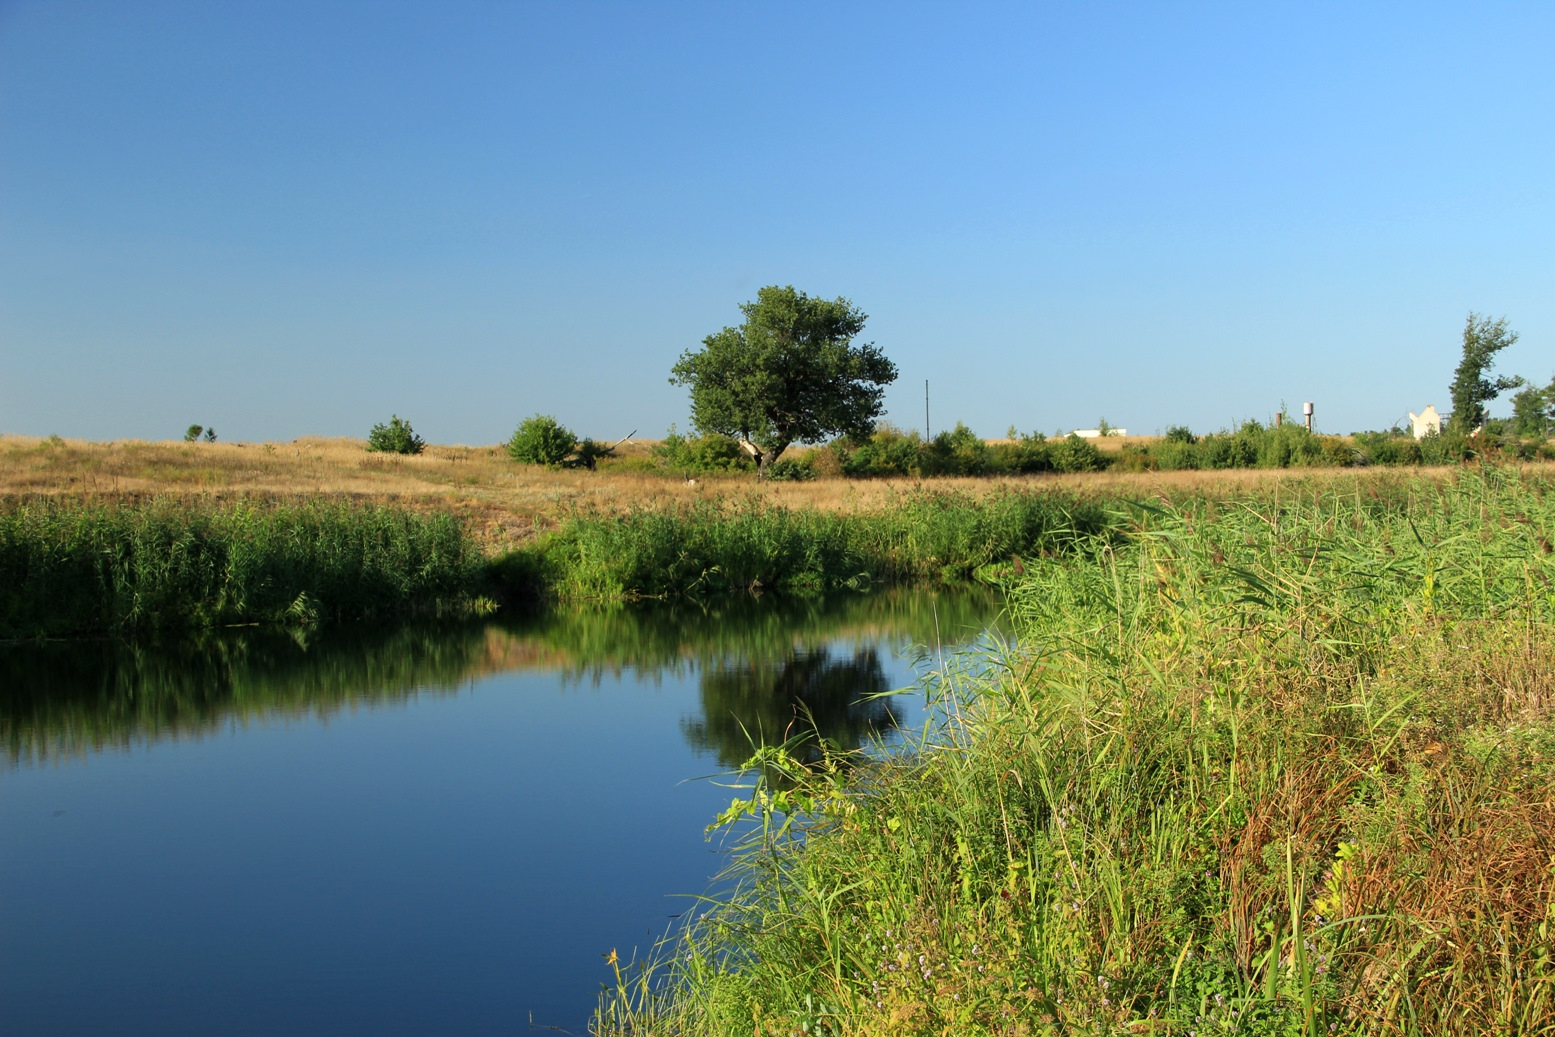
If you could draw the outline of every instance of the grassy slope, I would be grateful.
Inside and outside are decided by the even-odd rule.
[[[1022,1034],[1039,1033],[1555,1033],[1555,595],[1555,484],[1503,469],[1442,486],[1419,480],[1383,494],[1309,484],[1300,491],[1219,502],[1189,501],[1141,515],[1128,547],[1101,544],[1081,561],[1030,562],[1011,594],[1028,639],[1002,670],[945,681],[952,720],[929,749],[858,779],[767,755],[733,867],[739,893],[696,923],[648,979],[627,976],[602,1010],[604,1031],[642,1033]],[[796,788],[764,784],[784,766]]]

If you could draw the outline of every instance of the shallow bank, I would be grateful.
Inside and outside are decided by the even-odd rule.
[[[1340,492],[1159,505],[1119,543],[1027,565],[1008,585],[1025,648],[998,670],[946,679],[947,723],[925,748],[864,772],[761,753],[749,799],[724,815],[735,825],[731,896],[672,935],[642,974],[624,968],[595,1025],[601,1033],[783,1033],[891,1035],[1084,1033],[1548,1033],[1555,1009],[1555,751],[1555,488],[1548,480],[1494,468],[1443,486],[1421,480],[1401,499]]]

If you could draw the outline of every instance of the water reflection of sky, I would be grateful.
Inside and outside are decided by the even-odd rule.
[[[648,948],[718,868],[719,855],[701,832],[731,793],[707,781],[688,781],[742,756],[748,736],[792,725],[796,702],[837,742],[863,744],[891,724],[920,718],[921,695],[859,704],[852,693],[914,684],[912,645],[937,628],[974,633],[994,604],[900,595],[835,605],[733,605],[723,611],[548,615],[508,628],[335,632],[308,639],[259,634],[155,650],[98,645],[0,651],[0,728],[11,764],[0,776],[0,997],[12,1033],[506,1033],[534,1022],[582,1032],[610,949]]]

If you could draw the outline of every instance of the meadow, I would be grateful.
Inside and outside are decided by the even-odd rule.
[[[371,452],[362,439],[308,437],[285,443],[92,442],[72,439],[0,436],[0,499],[69,498],[104,500],[172,499],[219,503],[248,499],[292,501],[322,497],[453,515],[488,555],[512,549],[556,528],[574,513],[611,514],[682,507],[711,500],[767,503],[789,508],[844,512],[878,510],[927,479],[912,475],[755,482],[750,471],[685,469],[653,463],[657,441],[639,440],[624,444],[596,471],[514,464],[501,446],[427,446],[419,455]],[[1295,478],[1347,477],[1354,469],[1333,468],[1132,470],[1120,463],[1098,471],[932,477],[933,487],[975,498],[1013,486],[1055,488],[1070,492],[1134,496],[1247,488]],[[1099,441],[1098,451],[1111,458],[1145,449],[1158,440],[1130,436]],[[799,459],[818,453],[820,448],[790,452]]]
[[[1032,558],[1002,573],[1017,639],[994,664],[940,674],[934,684],[944,721],[912,751],[860,769],[844,754],[810,763],[777,746],[754,754],[744,790],[718,822],[731,855],[724,892],[689,911],[687,923],[646,959],[617,958],[617,981],[595,1022],[600,1033],[948,1035],[1068,1033],[1255,1034],[1534,1034],[1555,1032],[1555,554],[1555,482],[1544,472],[1488,467],[1441,482],[1418,478],[1385,485],[1313,481],[1221,496],[1118,504],[1120,522],[1064,555]]]

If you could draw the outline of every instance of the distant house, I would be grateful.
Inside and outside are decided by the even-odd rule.
[[[1074,430],[1072,434],[1081,438],[1087,439],[1092,438],[1101,438],[1105,435],[1110,437],[1115,436],[1120,437],[1128,435],[1127,429],[1111,427],[1105,433],[1097,429],[1090,429]]]
[[[1433,405],[1427,405],[1423,412],[1417,415],[1412,412],[1408,415],[1412,428],[1413,437],[1418,440],[1431,433],[1440,434],[1442,426],[1442,418]]]

